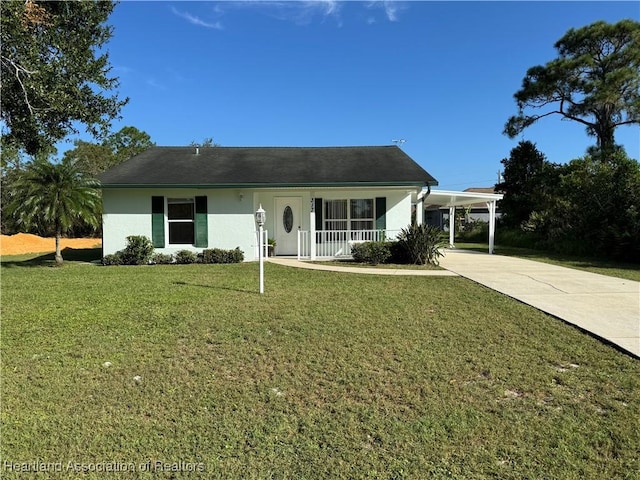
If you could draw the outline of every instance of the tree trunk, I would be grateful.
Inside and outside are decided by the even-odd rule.
[[[608,162],[611,154],[615,152],[615,141],[614,137],[615,129],[615,124],[610,116],[608,116],[606,110],[601,117],[599,124],[596,125],[595,131],[597,138],[597,146],[601,156],[600,160],[603,162]]]
[[[56,233],[55,238],[56,251],[55,252],[55,261],[57,266],[62,266],[63,264],[63,258],[61,254],[60,245],[61,234],[60,233]]]

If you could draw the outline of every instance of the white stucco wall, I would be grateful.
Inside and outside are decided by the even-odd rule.
[[[151,191],[144,190],[122,189],[104,189],[103,194],[103,255],[112,254],[126,247],[126,237],[132,235],[143,235],[151,238]]]
[[[411,192],[405,191],[394,191],[387,194],[387,207],[386,228],[390,231],[400,230],[409,226],[411,222]]]
[[[253,206],[250,195],[241,197],[238,190],[228,189],[207,190],[203,189],[104,189],[103,194],[104,213],[103,218],[103,255],[114,253],[126,247],[126,237],[130,235],[143,235],[152,238],[151,196],[162,196],[166,198],[192,198],[196,196],[207,196],[208,226],[208,248],[234,249],[238,247],[244,252],[246,261],[254,260],[255,231]],[[188,250],[199,252],[204,249],[188,245],[171,245],[167,243],[165,248],[155,248],[158,253],[174,253],[180,250]],[[168,228],[165,209],[165,239],[168,243]]]

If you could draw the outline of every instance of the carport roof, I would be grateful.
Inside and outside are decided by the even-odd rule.
[[[418,200],[423,200],[425,205],[436,205],[448,207],[473,205],[484,202],[491,202],[503,199],[503,194],[487,193],[460,191],[436,190],[425,190],[418,196]]]

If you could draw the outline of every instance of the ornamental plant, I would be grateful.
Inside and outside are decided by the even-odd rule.
[[[429,264],[435,266],[439,265],[439,257],[443,256],[442,250],[445,246],[441,238],[442,232],[439,228],[425,224],[413,224],[400,231],[399,242],[404,248],[409,256],[411,263],[421,265]]]

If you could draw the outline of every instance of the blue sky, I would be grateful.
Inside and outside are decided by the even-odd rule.
[[[640,19],[640,5],[636,2],[341,2],[326,1],[164,2],[121,2],[108,21],[114,26],[114,35],[107,46],[114,74],[120,78],[119,93],[131,98],[112,130],[129,124],[147,132],[158,145],[184,145],[210,137],[223,146],[294,146],[389,145],[395,139],[405,139],[402,149],[439,180],[442,190],[494,185],[501,161],[518,142],[501,134],[505,121],[517,111],[513,97],[529,67],[548,62],[557,56],[553,44],[570,28],[579,28],[601,19],[612,23],[625,18]],[[583,126],[549,117],[524,132],[522,138],[533,141],[551,162],[564,162],[582,155],[595,140],[586,136]],[[618,128],[616,141],[623,144],[632,157],[639,158],[640,129],[636,127]]]

